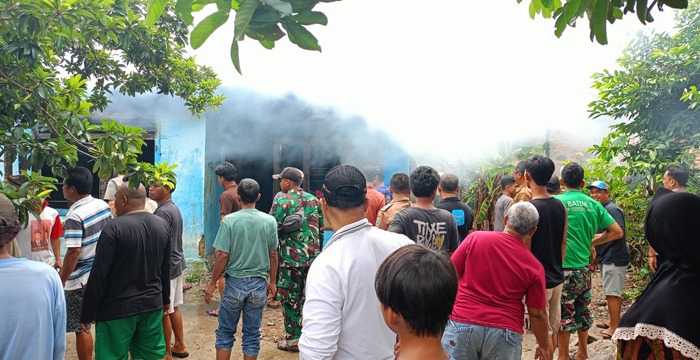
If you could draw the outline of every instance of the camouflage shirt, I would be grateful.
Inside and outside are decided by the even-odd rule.
[[[323,218],[320,203],[318,199],[310,193],[305,192],[307,204],[305,210],[305,218],[301,228],[297,231],[291,233],[287,233],[282,231],[278,231],[279,243],[279,252],[281,259],[280,267],[308,267],[320,252],[323,226]],[[281,195],[272,206],[271,213],[275,218],[279,228],[286,216],[297,212],[302,204],[301,197],[301,193],[292,189],[286,194]]]

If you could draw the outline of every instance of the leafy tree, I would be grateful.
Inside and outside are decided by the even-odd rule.
[[[606,71],[594,75],[594,88],[598,90],[598,98],[588,106],[592,117],[607,116],[623,121],[611,127],[611,133],[606,136],[600,144],[591,149],[607,162],[618,156],[629,165],[629,173],[649,175],[658,182],[669,163],[680,163],[692,169],[700,142],[700,117],[697,88],[700,80],[700,1],[691,1],[687,11],[680,13],[676,18],[678,31],[674,34],[656,33],[641,35],[628,46],[618,60],[621,70]]]
[[[515,164],[520,160],[525,159],[537,153],[544,153],[544,144],[529,146],[513,149],[509,146],[505,146],[502,153],[500,152],[480,163],[478,168],[473,170],[473,176],[466,191],[464,202],[471,205],[474,212],[474,222],[472,228],[476,230],[493,230],[494,206],[501,194],[501,189],[500,182],[503,176],[512,174]]]
[[[217,10],[195,24],[190,36],[192,47],[196,49],[201,46],[212,33],[227,22],[234,12],[234,32],[230,48],[230,56],[235,69],[241,74],[239,54],[239,43],[247,37],[257,41],[265,48],[270,49],[274,48],[276,42],[286,36],[293,43],[305,50],[322,51],[318,41],[307,27],[311,25],[327,25],[328,19],[324,13],[313,9],[320,3],[339,1],[333,0],[175,0],[174,4],[169,0],[150,0],[147,20],[152,23],[171,7],[190,25],[194,24],[193,13],[201,11],[208,5],[215,5]],[[685,9],[688,4],[688,0],[642,0],[530,0],[529,9],[530,17],[534,19],[538,14],[547,19],[555,19],[555,35],[559,38],[567,27],[576,27],[578,19],[586,17],[589,23],[591,38],[601,44],[607,44],[607,24],[623,19],[626,14],[635,12],[637,18],[644,24],[654,21],[652,14],[654,7],[661,11],[665,5],[672,8]]]
[[[245,37],[258,41],[262,46],[268,49],[274,48],[276,42],[286,35],[290,41],[303,49],[321,52],[321,48],[315,36],[306,27],[317,24],[326,25],[328,21],[326,15],[321,12],[312,10],[319,2],[331,2],[340,0],[177,0],[174,4],[174,9],[185,21],[188,25],[192,25],[194,21],[193,13],[200,11],[207,5],[216,4],[217,10],[203,19],[194,26],[190,35],[191,45],[196,49],[201,46],[213,32],[227,22],[233,13],[235,27],[230,49],[230,57],[236,70],[241,73],[239,54],[239,42],[243,41]],[[169,9],[172,4],[169,0],[150,0],[147,21],[152,24],[165,12]]]
[[[137,171],[136,179],[146,179],[145,168],[135,160],[141,152],[143,129],[105,120],[96,123],[88,120],[93,111],[102,110],[108,105],[108,95],[115,91],[132,96],[151,91],[181,97],[191,112],[196,115],[220,105],[224,97],[215,93],[220,82],[211,68],[199,66],[185,52],[188,36],[188,25],[172,11],[164,11],[156,22],[145,22],[147,0],[11,0],[0,2],[0,112],[0,154],[4,156],[6,176],[10,175],[12,162],[18,159],[22,168],[36,174],[47,165],[56,176],[64,176],[66,166],[74,166],[80,153],[94,161],[94,170],[103,179],[118,173]],[[29,181],[29,188],[45,184],[41,181]],[[24,193],[38,196],[43,192],[25,189]],[[2,187],[10,195],[24,196],[18,191],[13,194],[10,188]]]
[[[616,20],[621,20],[629,13],[635,13],[639,21],[643,24],[655,21],[651,13],[656,8],[661,12],[665,6],[678,9],[684,9],[688,7],[688,0],[637,0],[626,1],[620,0],[531,0],[529,7],[530,17],[534,19],[538,14],[545,18],[555,18],[555,35],[560,38],[566,28],[576,26],[578,19],[586,17],[589,24],[591,41],[595,40],[602,45],[607,44],[607,23],[613,24]]]

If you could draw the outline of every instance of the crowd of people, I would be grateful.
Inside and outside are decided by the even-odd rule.
[[[601,327],[600,337],[617,340],[618,359],[700,359],[700,339],[694,325],[700,316],[697,306],[700,248],[692,227],[700,212],[700,197],[685,192],[689,171],[673,165],[664,174],[664,187],[654,195],[645,222],[645,234],[650,243],[649,262],[655,274],[649,286],[624,315],[621,298],[630,258],[623,210],[613,202],[607,178],[585,184],[583,167],[574,162],[566,164],[557,177],[553,160],[537,154],[514,165],[513,175],[501,177],[501,196],[494,205],[493,231],[473,231],[474,213],[460,198],[460,180],[455,174],[442,174],[428,166],[418,166],[410,174],[394,173],[386,187],[381,167],[338,165],[325,174],[320,197],[303,190],[304,172],[289,166],[273,176],[280,188],[268,213],[255,209],[262,193],[256,179],[238,179],[237,167],[226,161],[213,170],[221,185],[219,230],[213,243],[216,259],[203,299],[209,305],[218,287],[219,305],[206,313],[219,319],[214,346],[217,359],[230,359],[240,322],[243,359],[257,359],[260,349],[262,316],[265,307],[282,307],[285,336],[276,348],[299,353],[300,359],[521,359],[525,328],[531,329],[536,339],[535,359],[569,359],[569,344],[573,333],[577,338],[576,360],[588,358],[588,330]],[[5,327],[0,328],[0,359],[62,359],[66,351],[66,333],[75,332],[78,359],[157,359],[188,358],[182,316],[185,262],[182,240],[183,218],[172,198],[175,181],[130,187],[122,174],[109,183],[104,200],[91,197],[92,175],[88,169],[77,167],[69,170],[61,190],[71,205],[63,223],[48,205],[26,228],[20,227],[11,201],[0,195],[0,300]],[[594,322],[590,310],[591,276],[599,268],[610,320]],[[59,243],[62,236],[67,250],[61,261]],[[324,243],[324,230],[334,232]]]

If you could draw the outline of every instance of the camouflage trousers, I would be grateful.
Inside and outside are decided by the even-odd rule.
[[[305,285],[309,267],[279,267],[278,295],[282,304],[285,331],[286,333],[285,340],[288,346],[296,346],[301,335],[302,325],[302,315],[303,305],[305,298],[304,293]]]
[[[576,331],[586,331],[591,327],[593,320],[589,308],[591,292],[591,271],[587,268],[577,268],[573,269],[564,269],[564,279],[561,302],[561,319],[562,331],[567,331],[572,333]]]

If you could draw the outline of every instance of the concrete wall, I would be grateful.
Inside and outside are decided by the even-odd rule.
[[[204,207],[206,202],[204,195],[205,171],[205,155],[206,121],[183,114],[181,117],[158,119],[156,145],[155,162],[165,162],[179,165],[175,170],[177,174],[177,186],[172,199],[178,206],[183,216],[183,244],[185,256],[188,260],[198,258],[199,254],[198,248],[200,239],[204,232]],[[167,114],[171,116],[176,114]]]

